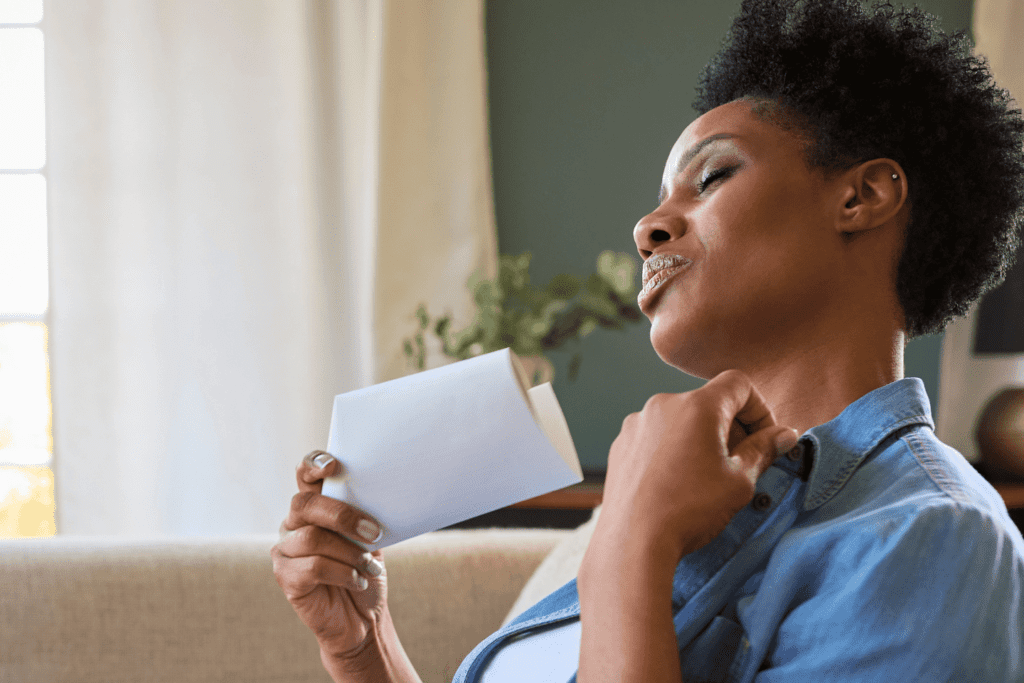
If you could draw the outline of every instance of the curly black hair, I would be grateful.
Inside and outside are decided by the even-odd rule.
[[[972,44],[962,31],[949,35],[940,30],[935,17],[919,9],[880,3],[866,9],[858,0],[745,0],[720,50],[701,71],[694,107],[700,114],[737,99],[751,98],[772,104],[761,114],[774,121],[786,120],[807,142],[804,155],[809,166],[830,174],[873,158],[889,157],[901,163],[908,179],[910,212],[903,251],[896,266],[896,291],[904,313],[908,337],[937,332],[956,316],[964,315],[975,300],[1004,280],[1019,246],[1024,204],[1024,122],[1008,93],[994,83],[986,59],[972,54]],[[790,116],[771,116],[770,108],[779,108]]]

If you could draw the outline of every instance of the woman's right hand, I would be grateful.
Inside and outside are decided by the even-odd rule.
[[[388,619],[386,602],[387,588],[386,571],[379,551],[369,553],[348,539],[357,538],[369,544],[379,539],[382,530],[378,522],[359,510],[340,501],[321,495],[322,479],[342,474],[342,464],[324,451],[313,451],[302,460],[296,470],[299,491],[292,499],[291,508],[280,529],[281,540],[272,550],[273,568],[277,581],[300,618],[315,634],[325,655],[342,659],[357,656],[363,651],[383,620]]]

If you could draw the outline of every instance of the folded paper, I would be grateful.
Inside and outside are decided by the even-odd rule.
[[[530,388],[519,360],[509,348],[340,395],[335,398],[327,450],[345,465],[344,475],[325,479],[322,494],[344,501],[366,512],[384,525],[384,536],[375,544],[361,544],[371,551],[582,481],[582,472],[568,427],[550,383]]]

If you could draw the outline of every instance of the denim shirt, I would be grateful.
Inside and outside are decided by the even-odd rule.
[[[834,420],[806,431],[792,456],[780,458],[758,480],[755,497],[710,544],[682,558],[675,573],[672,600],[683,682],[697,682],[892,681],[1024,681],[1024,542],[998,493],[954,450],[937,440],[922,381],[909,377],[877,389],[852,403]],[[485,661],[508,637],[580,617],[575,579],[561,587],[479,644],[463,661],[452,683],[474,683]]]

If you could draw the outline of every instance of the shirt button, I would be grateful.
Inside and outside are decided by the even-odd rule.
[[[801,460],[804,454],[804,445],[801,440],[793,449],[786,453],[786,457],[791,461],[795,462]]]
[[[752,502],[753,508],[757,511],[764,511],[771,507],[773,501],[770,495],[762,492],[755,495]]]

